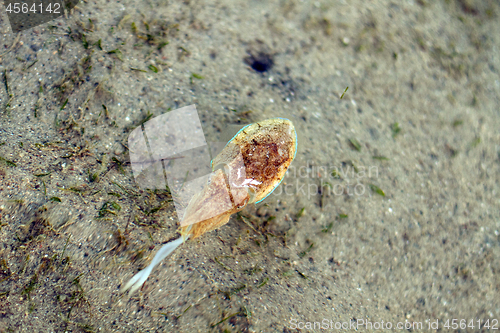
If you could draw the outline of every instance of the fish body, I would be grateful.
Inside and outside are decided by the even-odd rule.
[[[291,121],[283,118],[273,118],[245,126],[228,142],[224,148],[211,162],[213,172],[209,181],[203,190],[190,201],[181,224],[181,234],[196,238],[227,223],[231,215],[245,208],[247,204],[260,202],[273,192],[283,179],[286,171],[295,157],[297,146],[296,132]]]
[[[297,151],[297,138],[294,126],[290,120],[283,118],[272,118],[245,126],[229,141],[223,149],[211,162],[213,172],[203,190],[193,197],[187,207],[180,228],[181,237],[164,245],[157,253],[149,266],[139,272],[124,286],[123,291],[131,288],[130,293],[134,292],[144,283],[154,267],[185,241],[189,238],[194,239],[227,223],[231,215],[242,210],[250,203],[256,203],[260,202],[270,195],[281,182]]]

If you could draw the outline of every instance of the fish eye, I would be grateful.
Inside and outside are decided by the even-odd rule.
[[[237,206],[237,209],[240,209],[247,205],[248,201],[249,201],[249,197],[247,197],[243,202],[242,204]]]

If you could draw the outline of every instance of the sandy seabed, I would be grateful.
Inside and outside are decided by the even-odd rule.
[[[384,331],[391,330],[484,332],[500,328],[500,51],[500,4],[494,0],[424,1],[96,1],[82,1],[62,18],[13,34],[3,6],[0,20],[0,332],[261,332]],[[156,268],[141,290],[131,296],[120,294],[120,287],[149,262],[162,244],[177,237],[177,217],[170,191],[139,189],[131,170],[127,140],[131,131],[153,117],[195,103],[208,142],[221,142],[229,129],[273,117],[285,117],[293,121],[299,137],[298,152],[292,166],[301,173],[289,173],[281,184],[282,190],[231,218],[228,225],[185,244]]]

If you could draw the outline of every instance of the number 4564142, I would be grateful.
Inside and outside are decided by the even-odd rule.
[[[498,319],[492,319],[490,323],[490,319],[487,319],[484,321],[480,319],[475,320],[471,319],[468,323],[465,319],[451,319],[453,320],[447,319],[443,328],[456,330],[460,328],[460,329],[464,329],[468,328],[475,329],[477,324],[477,329],[488,329],[497,330],[499,329],[498,324],[499,324]]]
[[[56,3],[52,4],[50,3],[45,7],[45,11],[42,3],[38,4],[34,4],[30,7],[25,3],[10,3],[5,10],[9,13],[22,13],[26,14],[31,13],[41,13],[39,14],[45,13],[60,14],[60,3]]]

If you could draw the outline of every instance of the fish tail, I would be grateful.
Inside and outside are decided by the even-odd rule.
[[[183,235],[180,237],[163,245],[157,253],[149,265],[144,269],[140,271],[129,280],[126,285],[122,288],[121,292],[125,292],[126,290],[130,289],[129,294],[133,294],[136,290],[140,288],[147,279],[151,273],[154,267],[170,254],[190,237],[190,234],[186,235]]]

